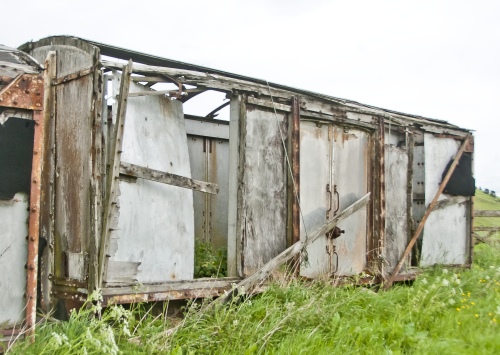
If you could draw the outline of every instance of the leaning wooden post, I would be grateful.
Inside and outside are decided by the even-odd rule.
[[[132,60],[129,60],[128,64],[123,66],[122,76],[118,100],[118,107],[117,112],[115,138],[113,142],[111,159],[110,164],[110,169],[108,173],[105,204],[105,209],[103,215],[103,225],[99,250],[99,268],[98,279],[96,287],[102,287],[106,256],[105,254],[107,248],[110,224],[113,204],[116,198],[117,191],[116,186],[120,171],[121,156],[124,133],[125,122],[128,98],[133,64]],[[89,293],[93,291],[89,289]]]
[[[423,229],[427,219],[433,210],[437,203],[439,197],[445,188],[459,161],[470,139],[470,134],[465,139],[457,154],[454,159],[452,164],[449,169],[445,177],[441,183],[438,190],[435,195],[432,201],[428,207],[417,229],[409,243],[406,249],[392,273],[391,276],[385,284],[383,289],[389,289],[402,266]]]

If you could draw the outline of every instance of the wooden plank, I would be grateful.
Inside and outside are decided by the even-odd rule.
[[[394,280],[405,260],[423,229],[426,221],[436,205],[437,205],[439,197],[443,191],[452,175],[465,149],[468,144],[469,136],[467,136],[455,157],[452,164],[448,170],[445,177],[441,183],[438,190],[435,195],[432,201],[428,207],[424,216],[418,226],[416,231],[413,236],[408,245],[391,275],[391,276],[384,286],[384,289],[387,289],[391,287]]]
[[[42,161],[42,174],[41,178],[42,184],[40,214],[40,237],[46,240],[47,245],[42,252],[40,263],[45,266],[40,269],[40,304],[38,305],[43,311],[48,312],[52,309],[52,284],[54,272],[54,206],[55,204],[54,199],[55,195],[53,182],[55,178],[55,115],[56,109],[55,104],[56,94],[56,90],[50,83],[52,79],[56,77],[57,67],[56,51],[49,51],[44,64],[45,69],[44,74],[44,125],[43,129],[45,133],[44,138],[44,151]]]
[[[241,289],[249,290],[260,283],[269,276],[271,272],[301,252],[305,247],[333,229],[337,224],[368,204],[370,197],[370,192],[348,207],[328,222],[305,238],[296,243],[271,260],[257,271],[237,284],[232,293],[230,293],[221,297],[215,301],[221,303],[225,302]]]
[[[474,227],[474,232],[483,231],[490,231],[495,232],[500,231],[500,227],[485,227],[477,226],[479,227]]]
[[[131,176],[157,182],[180,187],[208,193],[211,194],[217,194],[219,189],[217,184],[196,180],[178,175],[152,169],[125,162],[120,162],[120,173]]]
[[[74,80],[91,74],[95,72],[94,71],[95,67],[93,65],[92,67],[82,70],[77,71],[77,72],[54,79],[51,82],[52,85],[55,86]]]
[[[474,217],[500,217],[500,210],[474,210]]]
[[[228,204],[228,237],[227,272],[227,276],[236,276],[238,271],[237,264],[238,257],[237,256],[237,239],[238,233],[237,229],[238,215],[238,201],[240,174],[239,175],[240,157],[240,149],[245,149],[240,146],[240,118],[242,113],[240,108],[244,99],[238,95],[234,95],[231,99],[230,109],[229,142],[229,149]]]
[[[119,176],[120,164],[126,114],[128,96],[133,62],[130,60],[127,65],[124,65],[122,69],[122,80],[120,88],[120,93],[118,98],[118,111],[116,121],[116,125],[115,138],[113,143],[112,152],[110,159],[110,170],[107,177],[107,195],[105,201],[104,219],[99,254],[99,277],[98,286],[102,284],[105,267],[106,258],[105,254],[109,241],[109,228],[111,220],[113,204],[117,196],[116,181]]]
[[[290,105],[286,105],[275,102],[270,101],[256,98],[250,96],[249,98],[248,96],[248,103],[252,104],[269,108],[274,110],[274,109],[283,111],[288,112],[292,112],[292,108]]]

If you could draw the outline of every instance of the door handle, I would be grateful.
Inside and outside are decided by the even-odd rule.
[[[340,198],[339,193],[337,189],[337,185],[334,185],[334,194],[336,195],[337,199],[336,208],[334,212],[334,215],[336,215],[340,207]]]
[[[328,219],[333,208],[333,197],[332,190],[330,184],[327,184],[326,187],[326,191],[329,195],[329,207],[326,212],[326,218]]]

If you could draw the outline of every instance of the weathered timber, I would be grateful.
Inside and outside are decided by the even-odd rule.
[[[97,283],[98,287],[102,283],[106,260],[105,251],[109,242],[109,227],[112,215],[112,205],[116,199],[117,191],[116,187],[120,169],[120,162],[123,140],[128,96],[130,85],[130,80],[133,62],[129,60],[128,64],[122,67],[122,82],[121,82],[116,123],[115,138],[113,142],[114,146],[112,148],[113,153],[110,158],[110,170],[107,177],[107,183],[104,216],[99,257],[99,279]]]
[[[236,290],[243,288],[246,290],[250,290],[269,276],[271,272],[301,252],[305,247],[330,231],[341,221],[353,214],[360,209],[368,204],[370,197],[370,192],[348,207],[332,219],[305,238],[296,243],[271,260],[257,271],[237,284],[237,285],[233,292],[220,297],[217,301],[221,303],[225,302],[231,297],[234,292],[239,292]]]
[[[445,177],[441,183],[438,190],[435,195],[432,201],[428,207],[424,216],[418,226],[416,231],[413,236],[395,268],[390,277],[384,285],[384,289],[389,289],[394,281],[396,275],[397,275],[405,260],[423,229],[426,221],[436,205],[437,205],[439,197],[443,191],[452,175],[464,151],[468,144],[469,136],[467,136],[462,144],[451,165]]]
[[[152,169],[125,162],[120,162],[120,173],[126,175],[166,184],[213,194],[217,194],[219,189],[217,184],[196,180],[178,175]]]
[[[150,90],[152,91],[147,91],[133,92],[129,93],[129,97],[136,97],[152,95],[171,95],[176,94],[179,92],[175,90],[158,90],[160,91]]]
[[[474,227],[474,230],[475,232],[480,231],[491,231],[493,232],[500,231],[500,227]]]
[[[94,73],[95,69],[94,65],[92,67],[82,70],[76,72],[71,74],[65,75],[65,76],[53,79],[51,82],[52,85],[55,86],[83,77]]]
[[[269,95],[269,90],[268,86],[214,74],[205,73],[181,69],[176,69],[164,67],[150,66],[138,64],[133,64],[133,73],[148,75],[166,75],[173,78],[183,84],[196,85],[208,87],[216,90],[220,90],[226,92],[233,92],[233,90],[250,91],[265,95]],[[271,88],[273,96],[287,99],[291,99],[292,93],[287,91]],[[107,68],[121,70],[123,64],[115,62],[102,60],[102,65]]]
[[[474,210],[474,217],[500,217],[500,210]],[[477,228],[474,229],[477,230]]]

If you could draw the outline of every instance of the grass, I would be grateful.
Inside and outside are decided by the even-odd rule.
[[[496,197],[496,198],[483,192],[479,190],[476,190],[476,194],[474,204],[475,202],[475,210],[500,210],[500,198]],[[500,222],[498,217],[478,217],[474,219],[475,226],[483,226],[488,227],[499,226]]]
[[[118,306],[107,307],[99,318],[99,294],[95,293],[87,305],[78,312],[72,312],[69,322],[40,324],[37,328],[35,344],[20,340],[9,352],[15,354],[129,354],[257,354],[261,353],[280,354],[408,354],[484,354],[497,353],[500,346],[500,249],[496,245],[479,244],[475,248],[475,263],[471,269],[455,269],[436,267],[427,270],[412,284],[400,284],[385,292],[370,288],[349,286],[336,288],[325,282],[307,282],[294,279],[277,281],[266,292],[250,298],[245,296],[230,303],[204,312],[198,312],[204,303],[192,301],[184,309],[185,316],[183,320],[169,318],[164,310],[156,314],[144,305],[136,305],[128,309]],[[476,207],[483,203],[477,198]]]

